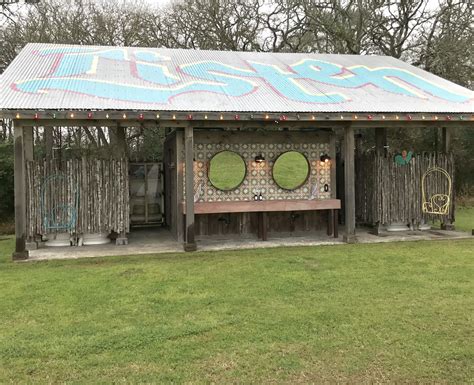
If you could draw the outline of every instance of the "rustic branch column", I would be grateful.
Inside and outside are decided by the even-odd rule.
[[[28,259],[28,252],[26,249],[26,194],[25,171],[25,141],[29,141],[28,137],[30,132],[30,127],[26,128],[17,123],[14,128],[14,183],[15,217],[15,239],[16,237],[15,251],[12,256],[14,260]]]
[[[345,192],[345,233],[343,238],[346,243],[355,243],[357,240],[355,233],[355,162],[354,149],[355,145],[354,132],[354,128],[350,125],[345,127],[344,132],[344,170]]]
[[[194,148],[193,127],[189,125],[185,127],[185,133],[184,137],[185,141],[185,212],[186,216],[185,229],[185,242],[184,247],[185,251],[195,251],[197,247],[195,241],[194,216]]]
[[[442,151],[446,154],[450,154],[451,150],[451,128],[446,127],[442,127]],[[455,230],[455,227],[453,223],[452,218],[454,218],[454,214],[452,217],[450,216],[443,217],[443,220],[441,225],[441,229],[446,230],[451,230],[451,231]],[[454,199],[454,188],[453,186],[453,190],[451,193],[452,195],[452,199]]]

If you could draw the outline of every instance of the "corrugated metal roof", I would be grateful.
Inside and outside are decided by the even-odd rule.
[[[86,46],[39,44],[28,44],[0,77],[0,109],[74,109],[119,110],[275,112],[403,112],[474,113],[474,92],[391,57],[377,56],[333,55],[297,53],[267,53]]]

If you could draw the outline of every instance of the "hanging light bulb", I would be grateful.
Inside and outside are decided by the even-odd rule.
[[[220,116],[220,120],[223,120],[224,118],[222,114]]]
[[[208,115],[206,113],[204,116],[205,121],[206,120],[208,119]]]
[[[18,113],[16,113],[16,119],[20,119],[20,114]]]
[[[93,115],[92,111],[91,113],[90,111],[87,115],[88,119],[92,119]]]
[[[265,116],[265,119],[269,119],[269,115],[267,113]]]
[[[128,116],[124,113],[122,116],[123,119],[126,119],[127,117]]]
[[[160,119],[160,114],[156,114],[156,119]]]
[[[106,119],[109,119],[109,114],[107,112],[106,117]]]
[[[240,120],[240,117],[237,113],[234,117],[235,120]]]
[[[139,120],[143,120],[144,118],[144,114],[142,113],[141,112],[138,116]]]
[[[39,119],[39,114],[37,113],[34,114],[34,118],[35,120]]]
[[[174,120],[176,120],[176,116],[174,113],[172,116],[173,121]]]
[[[313,114],[311,118],[313,120],[315,120],[316,118]]]
[[[70,114],[70,118],[74,118],[74,113],[71,112]]]
[[[382,120],[385,120],[386,119],[385,115],[382,115]]]

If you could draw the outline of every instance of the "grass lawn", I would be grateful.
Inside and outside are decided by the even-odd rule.
[[[456,214],[455,223],[456,230],[466,231],[471,232],[474,228],[474,207],[458,206],[455,213]]]
[[[13,239],[0,240],[0,383],[52,383],[65,382],[88,383],[172,382],[179,383],[310,383],[333,382],[468,383],[474,371],[473,316],[474,310],[474,240],[288,248],[151,256],[137,256],[29,263],[10,263]]]

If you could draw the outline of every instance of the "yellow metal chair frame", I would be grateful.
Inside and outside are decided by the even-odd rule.
[[[432,167],[427,170],[423,175],[422,180],[422,197],[423,201],[422,212],[427,214],[444,215],[448,215],[451,201],[452,182],[452,178],[445,169],[438,167]],[[448,181],[448,189],[447,194],[433,194],[427,200],[426,185],[426,180],[428,176],[436,172],[440,173],[446,177]]]

